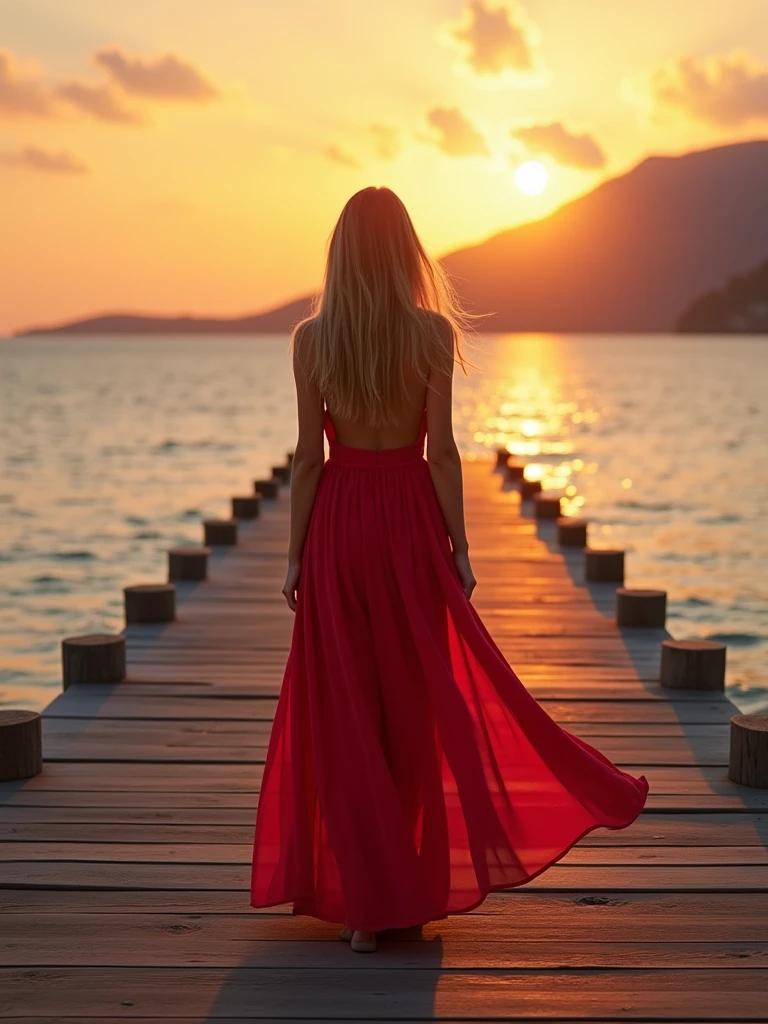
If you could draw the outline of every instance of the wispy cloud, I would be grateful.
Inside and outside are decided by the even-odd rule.
[[[427,140],[447,155],[454,157],[479,156],[489,156],[489,148],[484,138],[467,117],[457,108],[435,108],[427,114],[428,123],[438,132],[437,136]]]
[[[92,85],[76,81],[71,81],[56,87],[56,94],[79,110],[99,120],[115,123],[130,124],[140,124],[146,120],[141,113],[126,106],[120,96],[108,85]]]
[[[476,75],[487,77],[499,76],[510,71],[520,75],[531,75],[539,72],[542,66],[538,50],[540,33],[522,5],[516,0],[469,0],[459,23],[446,26],[449,37],[462,48],[465,61]]]
[[[360,168],[361,164],[357,159],[337,144],[331,143],[325,148],[324,153],[329,160],[343,166],[351,168]]]
[[[377,155],[385,160],[391,160],[396,158],[402,150],[402,134],[398,128],[384,123],[374,123],[369,126],[374,139]]]
[[[219,90],[193,65],[170,53],[156,58],[144,58],[131,56],[116,47],[98,50],[94,56],[95,63],[106,71],[123,90],[132,95],[159,100],[199,103],[217,99],[220,95]]]
[[[47,118],[56,116],[56,102],[39,74],[25,73],[15,55],[7,50],[0,50],[0,114],[12,118],[34,117]]]
[[[605,154],[592,136],[586,133],[578,134],[571,131],[559,122],[554,122],[512,129],[510,134],[532,152],[548,155],[562,165],[585,169],[595,169],[603,167],[606,162]]]
[[[719,127],[735,127],[750,121],[768,120],[768,66],[759,64],[746,53],[739,51],[730,54],[699,60],[684,56],[654,70],[627,86],[626,92],[650,108],[653,115],[679,114]]]
[[[83,163],[66,151],[53,152],[36,146],[29,145],[16,152],[0,152],[0,165],[14,167],[52,174],[63,174],[68,175],[85,173],[88,169]]]
[[[75,79],[52,85],[46,83],[41,73],[24,70],[15,55],[7,50],[0,50],[0,116],[16,119],[26,118],[55,119],[65,117],[73,110],[99,120],[116,124],[141,124],[147,120],[143,111],[125,101],[126,95],[149,103],[163,101],[201,103],[218,98],[221,93],[191,64],[171,54],[155,58],[132,57],[115,47],[98,50],[93,57],[94,62],[108,77],[108,81],[92,83]]]

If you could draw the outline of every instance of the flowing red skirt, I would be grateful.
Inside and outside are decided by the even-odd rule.
[[[527,691],[497,647],[462,588],[453,562],[449,538],[420,444],[376,453],[331,442],[306,539],[292,640],[266,758],[255,828],[251,896],[254,908],[292,902],[294,912],[371,931],[414,926],[474,908],[492,891],[521,885],[544,871],[593,828],[621,829],[634,822],[647,800],[648,782],[621,771],[599,751],[557,725]]]

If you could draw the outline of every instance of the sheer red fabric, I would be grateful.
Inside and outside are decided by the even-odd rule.
[[[452,558],[450,541],[423,453],[425,427],[415,445],[372,452],[339,444],[326,417],[331,455],[324,467],[305,544],[291,646],[268,748],[255,827],[251,895],[254,908],[290,902],[294,912],[370,931],[413,926],[474,908],[492,891],[522,885],[559,860],[583,835],[600,826],[619,830],[633,823],[645,804],[649,783],[619,770],[604,754],[557,725],[524,687],[495,644],[461,586]]]

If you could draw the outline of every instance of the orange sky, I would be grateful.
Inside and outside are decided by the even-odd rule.
[[[765,134],[768,123],[768,1],[758,0],[644,0],[643,4],[595,0],[393,0],[377,5],[346,0],[226,0],[0,0],[0,225],[0,331],[110,311],[227,315],[256,311],[311,290],[319,283],[326,239],[347,196],[368,184],[386,184],[402,195],[426,244],[437,254],[545,213],[654,151],[672,153]],[[539,159],[550,168],[550,185],[540,197],[523,196],[513,185],[515,166],[525,158]]]

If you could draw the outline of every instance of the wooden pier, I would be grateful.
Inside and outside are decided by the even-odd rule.
[[[662,628],[617,628],[615,584],[584,584],[584,550],[560,546],[555,521],[537,521],[485,462],[465,465],[467,520],[478,587],[473,601],[505,655],[534,695],[560,723],[651,784],[647,809],[630,830],[593,832],[556,865],[524,887],[490,896],[477,911],[428,926],[421,940],[409,934],[381,939],[376,955],[358,955],[337,939],[338,928],[278,908],[258,913],[248,906],[248,888],[254,813],[269,730],[290,639],[292,616],[281,596],[288,523],[288,497],[263,502],[259,519],[240,522],[238,546],[213,548],[206,582],[178,582],[175,622],[127,626],[128,676],[122,683],[73,683],[43,713],[44,771],[25,781],[0,783],[0,1016],[36,1022],[141,1020],[145,1022],[513,1020],[562,1021],[768,1021],[768,790],[738,786],[727,779],[729,720],[736,710],[719,692],[662,689],[658,682]]]

